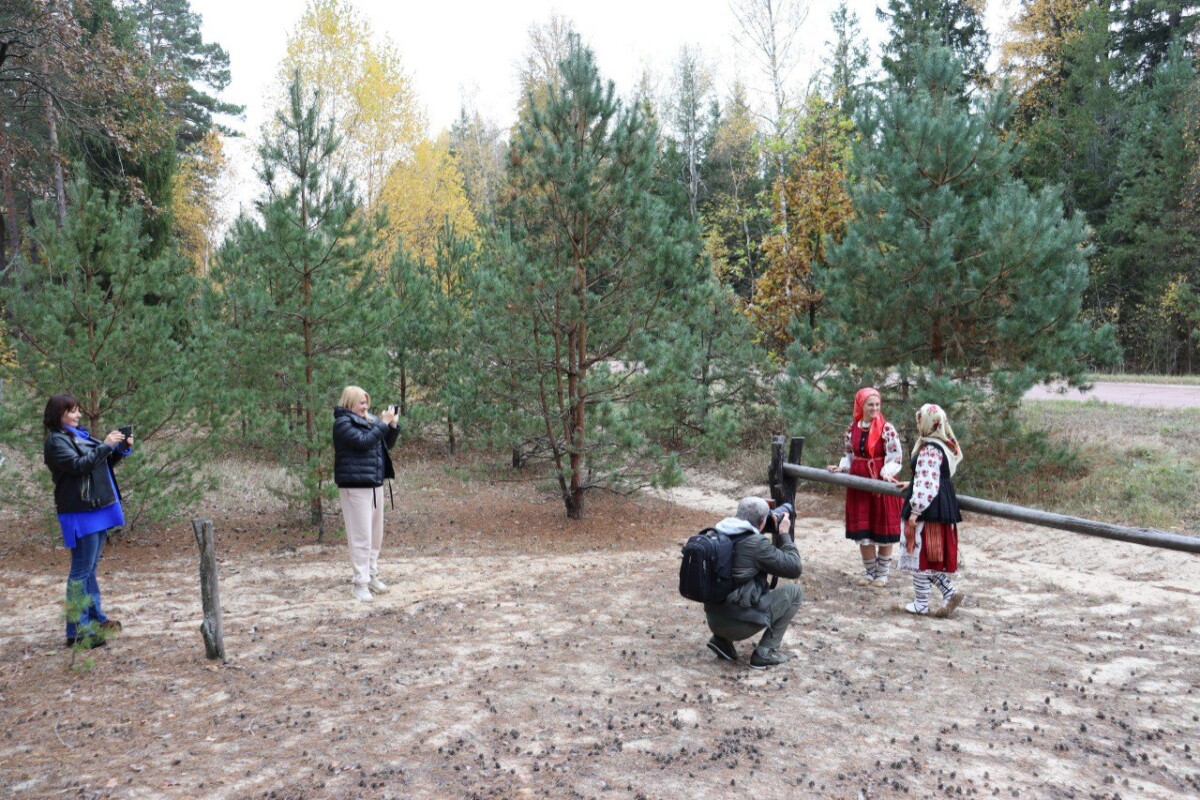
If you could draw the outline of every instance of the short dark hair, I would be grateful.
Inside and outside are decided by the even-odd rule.
[[[62,415],[79,407],[79,402],[76,397],[69,393],[57,393],[50,397],[45,408],[43,419],[43,424],[47,431],[57,431],[62,430]]]

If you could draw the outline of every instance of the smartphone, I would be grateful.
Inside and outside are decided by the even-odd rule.
[[[118,430],[125,438],[127,441],[132,434],[132,426],[119,426]]]

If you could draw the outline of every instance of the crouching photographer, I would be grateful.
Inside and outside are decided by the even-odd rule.
[[[735,516],[722,520],[714,529],[733,540],[732,567],[732,589],[722,602],[706,602],[704,606],[707,622],[713,634],[707,646],[722,659],[734,661],[739,657],[734,642],[746,639],[764,631],[750,658],[751,668],[763,669],[787,662],[789,656],[780,649],[786,629],[802,603],[803,593],[800,585],[789,583],[772,588],[768,577],[794,579],[801,577],[801,560],[793,538],[791,509],[787,507],[772,512],[767,502],[759,497],[748,497],[740,500]]]

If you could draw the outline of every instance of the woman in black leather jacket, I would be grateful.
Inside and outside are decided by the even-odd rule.
[[[389,452],[398,437],[396,408],[385,409],[378,418],[369,413],[370,396],[358,386],[348,386],[343,390],[338,406],[333,409],[333,441],[335,458],[334,479],[338,487],[353,573],[353,594],[360,601],[372,601],[372,592],[381,593],[388,591],[388,587],[378,576],[378,559],[383,537],[383,498],[379,489],[385,480],[396,476]]]
[[[103,646],[107,635],[121,631],[121,623],[104,615],[96,574],[98,562],[109,530],[125,524],[119,489],[113,469],[132,449],[133,437],[113,430],[102,440],[97,440],[79,425],[81,413],[77,399],[68,393],[58,393],[49,398],[42,421],[48,433],[44,446],[44,461],[52,475],[56,508],[65,546],[71,550],[71,564],[67,585],[68,604],[74,605],[81,596],[85,604],[77,620],[68,619],[66,625],[66,645],[82,644],[88,647]]]

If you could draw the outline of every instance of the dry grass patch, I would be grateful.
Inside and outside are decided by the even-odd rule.
[[[1200,386],[1200,375],[1162,375],[1127,373],[1116,373],[1112,374],[1100,373],[1089,373],[1086,378],[1092,382],[1141,383],[1151,384]]]
[[[1075,469],[1033,474],[1010,490],[1018,502],[1045,507],[1057,511],[1124,524],[1200,533],[1200,497],[1193,488],[1200,479],[1200,439],[1196,436],[1200,415],[1196,410],[1135,408],[1095,402],[1039,401],[1024,404],[1021,421],[1030,429],[1045,431],[1050,444],[1067,445],[1075,452]]]

